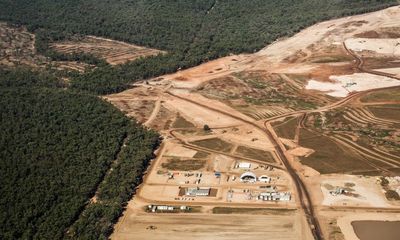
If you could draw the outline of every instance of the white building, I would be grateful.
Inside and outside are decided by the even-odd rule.
[[[289,192],[262,192],[258,197],[258,199],[265,201],[290,201],[291,197],[291,193]]]
[[[212,189],[208,188],[187,188],[186,191],[185,195],[190,196],[209,196],[210,194],[210,190]]]
[[[251,167],[251,163],[244,162],[240,162],[242,163],[239,163],[238,167],[242,169],[250,169]]]

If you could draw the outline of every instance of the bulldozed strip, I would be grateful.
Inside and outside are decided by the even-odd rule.
[[[165,53],[165,52],[158,50],[139,46],[109,39],[92,36],[86,36],[72,41],[56,42],[51,44],[51,48],[59,52],[67,54],[76,53],[89,53],[93,55],[106,60],[109,64],[114,65],[122,64],[142,57],[152,56]]]

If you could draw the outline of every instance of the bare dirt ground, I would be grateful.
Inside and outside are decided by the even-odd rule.
[[[208,62],[199,66],[138,84],[131,90],[104,97],[128,114],[138,115],[137,111],[120,103],[152,98],[156,106],[141,120],[164,135],[164,144],[149,169],[142,185],[117,225],[111,239],[131,239],[138,236],[148,239],[184,239],[251,239],[353,239],[344,234],[350,223],[338,223],[338,219],[351,213],[380,212],[390,215],[400,211],[398,204],[386,201],[384,193],[375,182],[375,174],[396,174],[398,163],[396,153],[380,146],[389,140],[397,145],[399,140],[382,137],[378,133],[390,131],[388,136],[398,136],[390,130],[396,122],[374,114],[364,109],[360,99],[377,89],[387,87],[391,89],[400,82],[396,77],[379,70],[389,60],[394,68],[397,60],[396,32],[400,25],[400,7],[393,7],[381,11],[323,22],[310,27],[290,38],[280,40],[254,54],[231,56]],[[258,175],[264,174],[273,177],[272,185],[283,191],[292,192],[292,199],[288,202],[261,202],[253,197],[260,192],[260,183],[252,184],[239,183],[237,177],[246,170],[234,168],[239,161],[251,163],[251,170]],[[297,208],[296,214],[289,219],[285,216],[254,216],[237,214],[223,215],[213,214],[211,210],[214,206],[223,207]],[[148,204],[202,206],[200,213],[171,214],[147,213],[142,209]],[[280,139],[271,125],[273,121],[282,120],[287,117],[296,117],[293,126],[293,139]],[[315,164],[339,170],[335,164],[343,164],[340,169],[352,168],[351,176],[340,173],[329,175],[322,174],[309,166],[304,165],[302,159],[317,156]],[[189,186],[212,187],[217,191],[213,197],[179,197],[180,188]],[[172,158],[176,161],[202,161],[199,170],[175,171],[165,168]],[[261,150],[273,157],[273,162],[257,159],[257,150],[246,157],[237,153],[240,146]],[[321,129],[320,136],[310,129],[315,145],[306,147],[301,145],[303,129],[312,128],[310,124]],[[347,92],[332,95],[330,89],[305,89],[310,82],[317,85],[332,84]],[[347,187],[352,196],[331,196],[328,190],[335,187]],[[375,129],[369,133],[376,141],[373,149],[363,140],[364,129]],[[362,166],[369,166],[367,172],[346,161],[349,157],[359,160]],[[328,115],[337,109],[346,108],[343,115]],[[327,130],[340,131],[329,135]],[[267,166],[274,166],[274,171],[267,170]],[[204,125],[211,127],[211,131],[203,129]],[[221,173],[221,177],[216,179],[215,172]],[[197,174],[202,172],[202,178],[191,174]],[[360,38],[367,38],[361,45]],[[356,44],[346,47],[347,42]],[[375,47],[384,43],[384,48]],[[380,100],[374,100],[374,104],[379,104]],[[369,178],[356,176],[369,175]],[[325,139],[332,139],[325,144]],[[347,132],[341,131],[345,126]]]
[[[53,43],[51,47],[57,51],[64,53],[82,52],[86,53],[90,53],[101,58],[105,59],[109,64],[113,65],[122,64],[128,61],[134,60],[140,57],[144,57],[149,56],[160,54],[165,52],[159,50],[148,48],[109,39],[99,37],[91,36],[87,36],[82,39],[78,39],[77,41],[69,41]]]
[[[72,61],[52,61],[46,57],[38,54],[35,48],[35,35],[27,31],[26,27],[18,27],[0,21],[0,65],[11,67],[18,65],[23,65],[38,68],[50,67],[60,70],[72,70],[82,72],[89,68],[94,67],[84,63]],[[139,46],[109,39],[92,36],[87,36],[75,41],[67,41],[50,44],[52,48],[62,53],[73,53],[80,52],[89,53],[104,59],[109,63],[113,65],[122,64],[128,61],[134,60],[140,57],[150,56],[164,53],[163,51]]]
[[[0,23],[0,64],[8,66],[15,66],[15,64],[20,64],[32,66],[40,65],[40,63],[46,63],[46,57],[36,55],[34,44],[35,37],[26,30],[26,28],[20,27],[14,27],[10,26],[5,23]]]
[[[90,66],[82,63],[74,62],[51,61],[47,58],[37,53],[35,47],[35,37],[33,33],[28,32],[25,27],[18,27],[10,25],[6,23],[0,22],[0,65],[9,67],[13,67],[17,65],[23,65],[36,68],[42,68],[46,67],[51,66],[57,69],[75,70],[80,72],[84,71],[86,67]]]
[[[279,216],[277,215],[269,216],[246,214],[239,215],[211,214],[167,214],[163,215],[155,214],[139,214],[127,216],[123,221],[123,224],[113,236],[114,239],[171,239],[199,239],[204,240],[208,239],[212,240],[233,239],[258,239],[295,240],[302,235],[301,230],[302,227],[299,220],[298,214],[286,216]],[[157,228],[150,231],[149,226],[154,226]]]

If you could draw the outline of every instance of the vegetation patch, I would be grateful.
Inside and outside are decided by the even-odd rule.
[[[352,171],[356,171],[375,170],[364,162],[362,157],[349,148],[339,144],[328,137],[314,133],[310,131],[305,129],[300,129],[300,137],[299,141],[301,146],[315,150],[316,151],[307,157],[301,157],[301,162],[306,165],[311,167],[316,170],[322,174],[339,173],[351,173]]]
[[[396,191],[392,190],[386,190],[385,194],[386,198],[390,201],[398,201],[400,200],[400,196],[399,195]]]
[[[272,125],[278,136],[279,137],[287,139],[294,139],[295,137],[296,130],[298,123],[298,118],[294,117],[289,117],[291,118],[286,119],[285,118],[283,122],[273,122]]]
[[[194,128],[195,126],[195,125],[188,121],[180,115],[178,115],[175,121],[172,126],[174,127],[172,128]]]
[[[182,160],[178,158],[171,158],[173,159],[169,159],[166,163],[162,163],[162,167],[169,170],[176,171],[193,171],[201,169],[205,166],[206,162],[205,160]]]
[[[94,193],[97,185],[119,150],[126,135],[127,119],[113,107],[99,100],[93,96],[89,96],[57,90],[40,89],[36,90],[22,89],[2,89],[0,96],[1,122],[0,155],[1,163],[0,174],[2,183],[0,187],[1,199],[0,222],[5,224],[1,224],[0,238],[5,239],[33,238],[42,239],[61,239],[65,229],[76,217],[80,210]]]
[[[217,151],[226,152],[230,152],[230,151],[233,147],[233,145],[219,138],[212,138],[208,139],[200,140],[192,142],[191,143],[193,144],[202,147],[210,149]]]
[[[189,129],[184,129],[174,130],[177,132],[183,135],[190,136],[200,136],[211,135],[212,133],[213,132],[209,132],[202,130],[204,129],[198,129],[190,128],[192,129],[187,128]]]
[[[378,91],[373,92],[361,98],[361,101],[364,102],[376,102],[395,101],[400,101],[400,88],[393,88],[393,89]]]
[[[263,150],[253,148],[244,146],[238,146],[235,153],[244,157],[263,161],[268,162],[275,162],[275,160],[271,152]]]
[[[330,55],[328,56],[317,56],[310,59],[312,63],[330,63],[341,62],[350,61],[354,59],[350,56],[344,55]]]
[[[203,151],[199,151],[192,157],[196,159],[202,159],[207,158],[211,155],[208,153]]]
[[[400,104],[396,105],[385,105],[373,106],[369,106],[368,109],[377,117],[385,119],[395,120],[400,121]]]
[[[258,208],[243,208],[223,207],[214,207],[212,211],[213,211],[214,214],[245,214],[266,215],[282,215],[286,216],[293,215],[296,211],[297,210],[291,209],[278,209]]]
[[[149,160],[153,157],[153,152],[158,144],[158,135],[136,125],[110,104],[94,96],[65,89],[61,80],[46,72],[34,72],[24,69],[0,70],[0,182],[0,239],[61,239],[65,238],[84,239],[106,239],[111,232],[113,224],[122,213],[123,207],[133,193]],[[96,204],[88,202],[98,192]],[[69,236],[64,233],[73,224]],[[110,165],[114,170],[109,172]],[[125,147],[122,147],[125,139]]]

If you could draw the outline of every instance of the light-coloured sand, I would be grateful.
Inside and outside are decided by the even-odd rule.
[[[241,123],[241,122],[235,119],[225,115],[219,114],[211,110],[204,108],[193,103],[176,98],[169,98],[165,100],[164,105],[169,109],[173,109],[177,110],[180,114],[190,121],[194,123],[199,126],[202,126],[206,124],[210,126],[211,128],[228,126],[233,125],[237,125]]]
[[[382,189],[374,177],[364,177],[348,175],[340,175],[340,177],[337,175],[330,175],[326,176],[321,176],[321,189],[324,195],[324,199],[321,205],[330,206],[356,206],[360,207],[364,206],[379,207],[391,207],[391,206],[386,199]],[[352,196],[347,196],[343,194],[342,195],[332,196],[326,186],[329,185],[335,187],[345,187],[345,183],[351,183],[355,185],[349,188],[355,190],[350,192],[359,195],[358,197]]]
[[[322,82],[314,80],[310,80],[307,84],[305,88],[305,89],[310,90],[317,90],[325,93],[328,95],[335,97],[343,97],[347,96],[349,92],[338,82],[333,83],[329,82]]]
[[[347,39],[352,38],[355,34],[376,29],[378,27],[395,27],[400,25],[400,14],[399,7],[397,6],[375,12],[331,20],[319,23],[307,28],[290,38],[277,41],[261,50],[256,55],[268,58],[269,61],[276,62],[282,61],[285,58],[295,54],[298,50],[302,50],[306,52],[306,48],[312,44],[342,45],[340,44]],[[362,24],[356,24],[362,20]]]
[[[137,214],[139,215],[130,214],[124,219],[124,223],[112,237],[112,239],[119,240],[141,239],[156,240],[185,240],[189,239],[198,240],[226,240],[230,239],[251,240],[260,239],[283,240],[296,240],[301,239],[305,240],[312,239],[308,234],[302,232],[302,226],[299,215],[295,213],[287,216],[271,215],[254,215],[250,214],[232,215],[219,214],[215,215],[197,214]],[[157,229],[151,230],[147,228],[154,225]]]
[[[381,39],[359,38],[350,38],[352,39],[347,39],[345,42],[347,47],[352,50],[357,52],[362,51],[370,51],[382,54],[394,56],[399,56],[400,54],[400,39]]]
[[[366,73],[355,73],[351,75],[333,76],[329,78],[335,82],[322,82],[314,80],[309,80],[305,88],[309,90],[317,90],[325,93],[328,95],[335,97],[346,97],[349,93],[354,92],[363,91],[371,89],[381,88],[395,86],[400,86],[400,81],[395,79]]]
[[[169,149],[167,150],[165,156],[169,156],[180,157],[192,158],[197,152],[197,151],[183,147],[180,145],[174,145]]]
[[[314,152],[316,152],[312,149],[302,147],[298,147],[293,149],[292,149],[288,151],[288,153],[294,156],[300,157],[301,156],[308,156]]]

